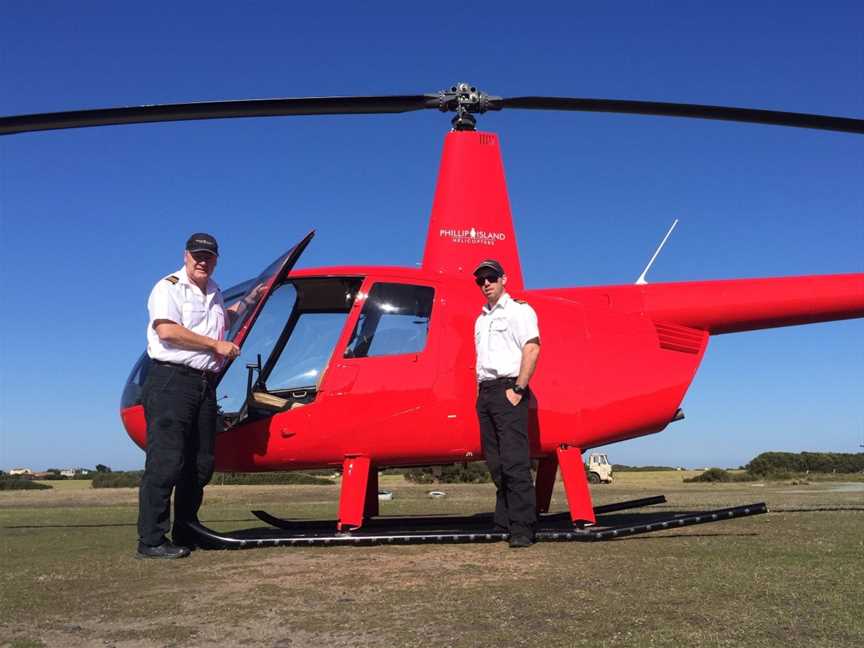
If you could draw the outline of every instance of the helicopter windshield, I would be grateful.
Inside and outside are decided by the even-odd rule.
[[[243,342],[240,355],[226,371],[217,389],[218,402],[223,412],[230,415],[240,412],[248,396],[249,382],[249,365],[257,365],[259,356],[261,360],[261,372],[252,379],[257,390],[287,396],[292,392],[302,390],[307,398],[310,393],[314,393],[344,326],[362,279],[349,277],[298,279],[284,282],[273,290]]]

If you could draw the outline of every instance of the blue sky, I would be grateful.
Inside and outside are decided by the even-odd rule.
[[[362,264],[413,265],[420,261],[440,153],[449,117],[429,111],[407,115],[235,120],[71,130],[0,138],[0,281],[6,314],[0,321],[0,467],[143,466],[143,453],[128,440],[117,415],[121,388],[144,344],[147,294],[158,277],[179,268],[184,240],[191,231],[208,230],[219,238],[223,255],[216,277],[224,287],[253,275],[313,227],[319,231],[299,265]],[[547,95],[634,99],[739,106],[864,118],[864,6],[859,2],[575,2],[531,6],[490,3],[431,4],[377,3],[225,3],[3,2],[0,26],[0,115],[140,104],[288,96],[431,93],[464,79],[498,96]],[[529,287],[632,283],[675,217],[681,221],[648,278],[653,282],[864,271],[864,138],[844,134],[705,121],[514,111],[481,116],[479,126],[500,136],[525,279]],[[688,418],[658,435],[612,446],[609,457],[616,463],[738,466],[764,450],[856,451],[864,441],[864,321],[851,321],[715,337],[683,405]]]

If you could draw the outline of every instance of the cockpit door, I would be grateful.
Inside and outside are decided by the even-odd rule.
[[[269,265],[250,286],[243,299],[253,304],[233,323],[226,338],[241,347],[250,330],[264,306],[274,286],[279,285],[289,273],[315,234],[313,229],[296,245]],[[226,363],[222,373],[227,369],[230,363]]]

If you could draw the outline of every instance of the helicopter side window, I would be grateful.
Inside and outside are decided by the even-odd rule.
[[[360,315],[344,354],[345,358],[357,358],[416,353],[423,351],[427,339],[435,289],[425,286],[385,283],[376,283],[372,288]]]

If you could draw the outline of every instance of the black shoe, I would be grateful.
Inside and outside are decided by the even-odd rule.
[[[187,557],[190,553],[189,548],[174,545],[170,542],[166,541],[157,546],[151,546],[145,545],[139,542],[137,552],[137,558],[156,559],[177,559]]]
[[[530,547],[534,542],[532,538],[526,535],[510,535],[509,546],[511,548],[521,548]]]

